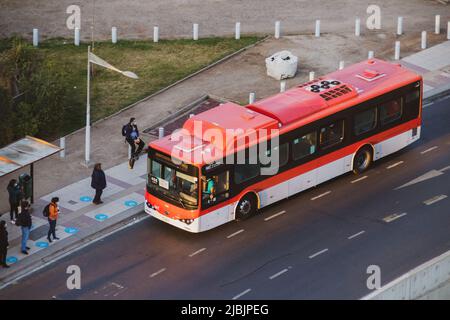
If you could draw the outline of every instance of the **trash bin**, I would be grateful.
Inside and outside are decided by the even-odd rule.
[[[289,78],[294,77],[297,71],[298,65],[298,58],[290,52],[285,50],[278,52],[267,58],[266,57],[265,63],[266,61],[267,75],[268,75],[278,80],[286,79]]]
[[[24,194],[24,198],[27,199],[31,198],[32,196],[32,178],[29,174],[25,173],[23,173],[19,175],[19,183],[22,188]]]

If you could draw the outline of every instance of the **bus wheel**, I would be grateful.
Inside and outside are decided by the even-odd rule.
[[[359,174],[365,171],[370,167],[372,160],[372,154],[371,150],[367,147],[366,147],[359,149],[354,158],[353,165],[353,171],[355,174]]]
[[[255,196],[251,194],[247,194],[240,200],[236,208],[236,216],[237,220],[243,220],[247,219],[255,214],[257,209],[256,206],[256,201]]]

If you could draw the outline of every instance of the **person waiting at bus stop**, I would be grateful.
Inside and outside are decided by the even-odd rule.
[[[19,184],[16,179],[12,179],[8,184],[7,189],[9,197],[10,211],[10,218],[12,222],[18,218],[18,210],[20,203],[21,198],[22,200],[23,194],[21,188]]]
[[[48,217],[49,225],[49,229],[47,238],[50,243],[52,242],[51,237],[50,239],[51,234],[53,236],[53,240],[59,240],[59,239],[56,235],[56,225],[59,214],[59,208],[57,204],[59,202],[59,198],[57,197],[52,197],[50,205],[49,203],[48,213],[49,213]]]
[[[96,190],[95,196],[93,200],[94,205],[95,204],[99,204],[103,203],[101,200],[101,196],[103,191],[106,187],[106,177],[104,172],[101,168],[101,164],[100,163],[96,163],[94,167],[94,169],[91,176],[92,177],[91,186],[93,188]]]

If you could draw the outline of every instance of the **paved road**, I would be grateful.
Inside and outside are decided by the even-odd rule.
[[[422,140],[406,149],[375,163],[364,179],[350,174],[343,176],[267,208],[259,215],[245,222],[234,222],[202,234],[189,234],[150,218],[100,241],[1,291],[0,299],[126,299],[229,299],[241,295],[240,299],[358,299],[369,292],[366,286],[367,267],[372,264],[380,266],[383,285],[420,264],[450,249],[450,96],[425,108]],[[66,267],[73,264],[79,265],[82,271],[82,290],[69,291],[66,287]],[[433,178],[398,189],[394,189],[430,171]],[[426,200],[443,194],[449,197],[430,205],[423,204]],[[390,222],[382,220],[393,214],[400,214],[398,218]],[[282,211],[286,212],[266,221],[271,216]],[[310,200],[329,191],[331,192],[315,200]],[[244,231],[227,238],[240,230]]]

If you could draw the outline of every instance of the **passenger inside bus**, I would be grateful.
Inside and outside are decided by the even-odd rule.
[[[214,198],[216,181],[217,181],[217,176],[210,176],[212,177],[208,177],[204,183],[205,187],[205,188],[203,192],[203,199],[210,199],[212,200]]]

